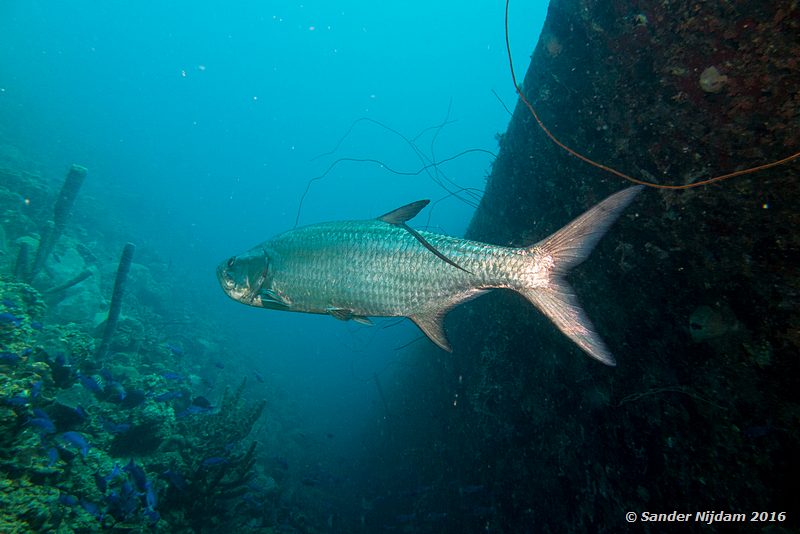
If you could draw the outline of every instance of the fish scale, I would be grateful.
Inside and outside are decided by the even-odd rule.
[[[441,261],[404,230],[377,220],[373,221],[347,221],[316,225],[278,236],[264,247],[275,269],[271,287],[281,295],[291,296],[293,310],[324,314],[329,307],[346,308],[361,316],[412,316],[416,311],[429,307],[433,301],[455,294],[471,291],[476,287],[500,287],[501,279],[485,268],[499,262],[496,258],[506,253],[501,247],[483,247],[478,243],[463,240],[441,239],[435,234],[419,232],[436,248],[472,273],[466,273]],[[304,254],[292,253],[301,248]]]
[[[614,365],[614,359],[578,303],[564,276],[568,270],[586,259],[598,241],[642,188],[638,185],[612,195],[549,237],[530,247],[505,247],[429,232],[412,230],[407,224],[429,201],[420,201],[401,207],[376,219],[326,222],[290,230],[220,264],[216,274],[224,291],[236,301],[253,306],[288,311],[328,314],[339,319],[366,322],[370,316],[386,317],[403,316],[412,319],[432,341],[445,350],[451,350],[443,326],[443,318],[450,309],[491,289],[504,288],[519,292],[538,308],[566,335],[591,356],[609,365]]]

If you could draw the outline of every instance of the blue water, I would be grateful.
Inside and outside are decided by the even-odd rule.
[[[410,176],[393,174],[374,162],[341,162],[311,186],[298,216],[299,202],[310,180],[325,173],[337,158],[374,159],[402,172],[418,172],[424,163],[404,139],[365,118],[377,121],[413,140],[427,159],[438,161],[470,149],[497,150],[496,134],[504,131],[516,98],[508,71],[501,3],[425,2],[401,2],[105,2],[5,2],[0,5],[0,139],[19,148],[57,189],[68,165],[75,162],[90,169],[77,206],[93,214],[77,213],[74,221],[107,220],[110,248],[120,249],[126,240],[138,244],[136,262],[154,258],[169,264],[170,279],[163,281],[186,295],[174,308],[189,309],[218,326],[217,336],[235,341],[236,352],[223,350],[224,370],[209,369],[231,384],[254,369],[266,377],[274,409],[290,421],[282,429],[314,444],[275,452],[330,471],[359,462],[359,455],[382,411],[373,377],[392,385],[397,368],[407,365],[405,344],[420,336],[413,324],[371,328],[322,317],[252,309],[233,302],[220,291],[213,271],[218,262],[295,225],[333,219],[373,217],[420,198],[442,200],[413,223],[462,236],[475,206],[452,197],[433,178],[452,180],[451,188],[482,189],[493,159],[486,151],[465,154],[433,171]],[[547,2],[512,2],[511,35],[518,70],[525,67],[544,20]]]

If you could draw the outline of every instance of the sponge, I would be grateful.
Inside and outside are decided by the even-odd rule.
[[[44,265],[65,227],[73,206],[76,197],[82,185],[87,173],[87,168],[73,164],[70,168],[54,207],[54,215],[53,222],[49,224],[42,235],[32,267],[27,278],[31,281]]]
[[[120,312],[121,303],[135,247],[134,243],[127,243],[124,248],[121,256],[117,272],[110,306],[101,343],[94,355],[99,358],[103,358],[107,353],[116,327]]]

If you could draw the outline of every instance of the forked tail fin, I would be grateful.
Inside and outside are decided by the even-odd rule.
[[[644,186],[633,186],[612,195],[577,218],[549,237],[529,248],[535,261],[547,260],[551,265],[548,283],[545,287],[528,288],[519,291],[527,298],[567,336],[591,356],[608,365],[615,365],[615,360],[581,307],[571,287],[564,278],[567,271],[585,260],[600,239]]]

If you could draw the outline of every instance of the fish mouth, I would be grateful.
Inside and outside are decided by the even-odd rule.
[[[256,284],[252,284],[248,279],[243,283],[238,283],[229,270],[230,264],[230,259],[219,265],[216,270],[216,274],[219,282],[224,292],[233,300],[253,306],[261,306],[260,302],[259,293],[262,280],[258,280]]]
[[[227,261],[221,263],[216,269],[216,275],[223,290],[226,294],[232,298],[237,299],[234,295],[236,287],[235,281],[229,273],[227,269]]]

